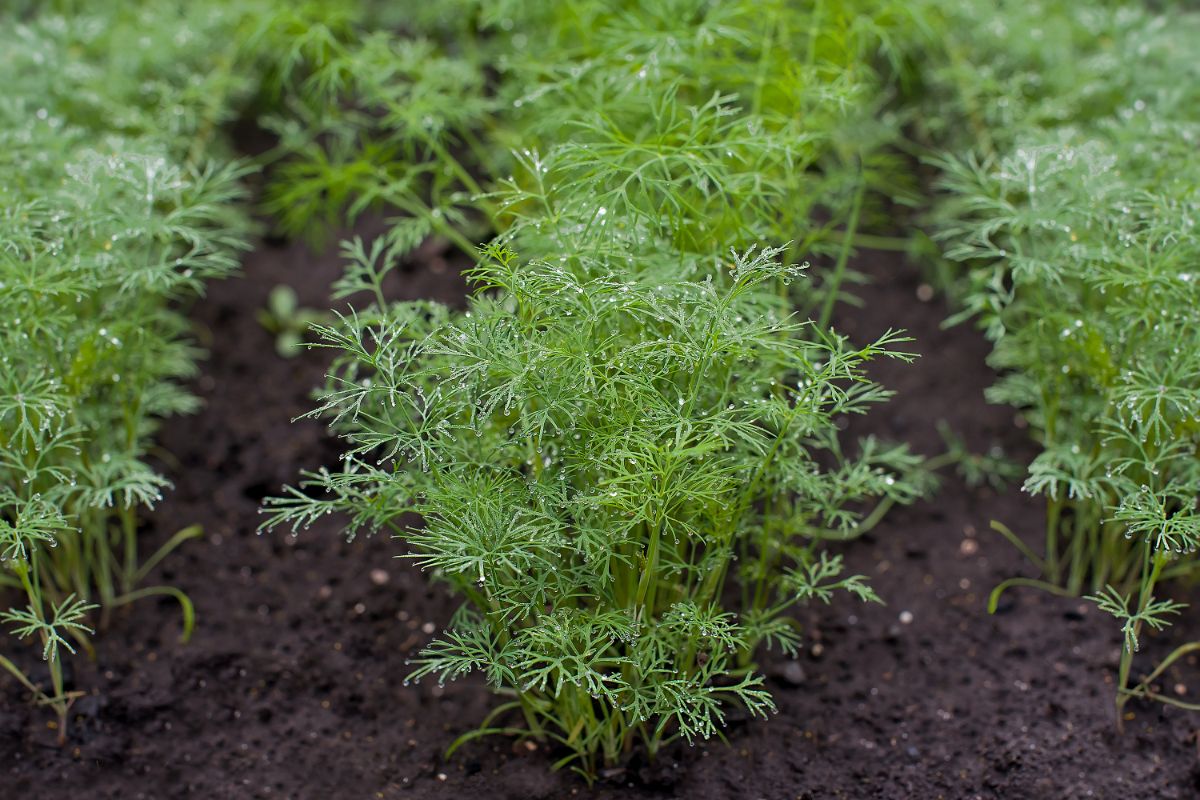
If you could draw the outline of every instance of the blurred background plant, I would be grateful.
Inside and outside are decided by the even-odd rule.
[[[259,322],[266,330],[275,336],[276,349],[279,355],[288,358],[296,356],[305,349],[305,337],[314,326],[328,321],[331,315],[325,312],[300,306],[295,290],[286,285],[278,285],[270,291],[267,306],[258,312]]]
[[[56,713],[60,739],[65,735],[67,709],[74,694],[65,677],[62,656],[90,643],[90,612],[99,606],[101,625],[113,609],[147,595],[170,595],[182,604],[185,638],[193,625],[191,603],[174,587],[141,585],[159,559],[199,530],[184,528],[153,553],[138,552],[138,509],[153,504],[170,484],[147,459],[151,438],[161,417],[192,411],[197,402],[182,384],[194,374],[197,355],[179,303],[202,292],[204,281],[232,273],[251,227],[243,208],[242,167],[231,161],[215,133],[233,118],[233,108],[249,96],[251,85],[232,68],[236,36],[243,12],[232,3],[64,3],[8,4],[0,17],[0,70],[6,89],[0,104],[0,294],[0,467],[0,585],[13,590],[13,604],[1,617],[19,637],[37,640],[49,669],[48,683],[32,680],[26,659],[0,655],[0,664]]]
[[[1117,715],[1134,695],[1200,708],[1152,690],[1152,681],[1193,644],[1176,651],[1145,680],[1132,679],[1132,657],[1145,628],[1160,628],[1184,607],[1162,594],[1167,579],[1195,580],[1200,523],[1196,508],[1200,487],[1200,221],[1200,64],[1195,57],[1200,15],[1184,4],[1066,3],[1051,1],[1027,3],[966,3],[929,9],[945,41],[922,84],[923,112],[915,116],[921,138],[947,153],[931,160],[939,174],[933,226],[949,260],[961,263],[951,287],[963,310],[951,322],[973,318],[995,344],[990,363],[1002,374],[987,396],[1018,408],[1043,449],[1028,468],[1024,490],[1046,498],[1046,525],[1039,548],[1030,549],[1003,525],[996,526],[1028,554],[1040,577],[1007,580],[992,597],[1012,585],[1034,585],[1071,595],[1086,593],[1121,622],[1125,646],[1118,677]]]
[[[714,270],[726,246],[747,247],[754,242],[792,243],[783,258],[813,260],[818,278],[796,299],[803,309],[816,308],[827,323],[834,300],[852,274],[846,264],[857,233],[868,223],[889,233],[889,203],[913,203],[915,184],[902,156],[887,146],[898,137],[903,116],[895,110],[896,89],[914,73],[901,45],[921,26],[904,4],[867,0],[808,4],[674,0],[632,3],[615,0],[544,4],[456,0],[409,13],[390,34],[374,15],[331,14],[325,3],[308,3],[264,23],[255,40],[282,65],[269,80],[279,111],[264,118],[280,141],[267,159],[272,165],[266,200],[285,232],[322,234],[335,221],[351,222],[370,207],[397,213],[390,236],[410,250],[429,233],[444,237],[469,258],[479,243],[501,234],[528,258],[599,243],[613,232],[605,214],[698,258],[681,259],[679,269]],[[548,218],[574,221],[552,228],[566,240],[552,243],[531,224]],[[876,235],[872,243],[904,247],[904,241]]]

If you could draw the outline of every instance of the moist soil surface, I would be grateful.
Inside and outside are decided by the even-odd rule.
[[[210,355],[194,388],[205,403],[198,415],[167,421],[159,436],[161,465],[176,487],[145,521],[145,553],[183,527],[200,523],[206,533],[161,563],[151,581],[181,587],[195,602],[198,625],[190,643],[181,644],[179,606],[150,598],[123,610],[97,640],[95,659],[75,658],[73,684],[87,694],[75,704],[65,747],[14,680],[0,679],[0,795],[6,798],[463,798],[806,798],[1192,798],[1200,796],[1196,733],[1200,718],[1167,706],[1134,703],[1123,734],[1116,733],[1111,697],[1120,642],[1116,624],[1086,602],[1022,588],[1007,593],[995,615],[986,613],[987,594],[999,581],[1029,569],[1015,549],[988,528],[993,518],[1032,538],[1043,521],[1039,503],[1016,490],[971,489],[949,474],[936,498],[895,510],[870,534],[841,548],[852,571],[866,574],[887,605],[864,605],[846,597],[801,611],[808,641],[797,662],[767,655],[764,664],[780,712],[766,722],[731,717],[725,742],[671,746],[651,764],[636,756],[590,788],[571,772],[550,772],[554,750],[501,738],[476,739],[445,761],[444,747],[482,721],[494,700],[479,680],[404,686],[405,661],[447,622],[457,602],[398,556],[402,547],[383,535],[346,542],[336,518],[299,533],[257,533],[259,502],[306,469],[336,461],[338,449],[318,422],[290,420],[311,408],[310,390],[321,381],[327,350],[282,359],[256,318],[273,286],[287,283],[306,306],[329,308],[328,287],[340,268],[333,249],[317,255],[299,244],[265,243],[245,261],[244,277],[213,285],[192,314]],[[865,253],[856,266],[873,280],[857,290],[864,306],[844,309],[836,325],[859,342],[891,326],[909,329],[922,356],[914,366],[882,365],[877,376],[898,393],[853,429],[909,442],[928,455],[944,450],[934,423],[944,419],[977,453],[997,445],[1018,459],[1031,455],[1027,435],[1010,409],[985,403],[987,344],[966,326],[942,331],[945,305],[918,298],[920,274],[896,255]],[[464,286],[444,253],[429,245],[391,287],[392,296],[462,302]],[[1142,666],[1198,630],[1184,623],[1143,648]],[[1162,690],[1191,698],[1200,689],[1191,664],[1165,677]],[[36,671],[36,652],[20,656]]]

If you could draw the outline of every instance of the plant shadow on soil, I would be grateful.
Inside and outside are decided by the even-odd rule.
[[[767,722],[731,717],[727,743],[671,746],[650,766],[637,760],[590,789],[570,772],[550,773],[551,753],[504,738],[477,739],[444,762],[444,747],[483,719],[494,700],[479,680],[403,686],[407,659],[447,622],[457,602],[397,556],[401,546],[382,535],[346,543],[334,518],[299,534],[257,534],[259,502],[306,469],[334,461],[338,450],[318,422],[289,420],[308,410],[328,359],[323,350],[281,359],[255,317],[274,285],[290,284],[304,305],[323,308],[341,266],[333,248],[316,255],[300,244],[267,243],[246,259],[244,276],[213,285],[192,314],[211,354],[194,386],[205,404],[197,416],[168,420],[158,438],[174,489],[145,522],[146,552],[184,526],[200,523],[206,534],[162,563],[152,580],[180,586],[196,603],[198,626],[190,644],[179,644],[179,608],[166,601],[142,601],[118,616],[97,642],[96,659],[75,659],[74,684],[89,693],[75,704],[68,744],[57,748],[45,711],[33,707],[14,680],[0,682],[0,759],[6,796],[28,798],[455,798],[484,793],[493,798],[905,798],[1038,798],[1197,797],[1197,718],[1173,708],[1135,703],[1124,736],[1114,731],[1111,692],[1120,639],[1115,623],[1086,603],[1028,590],[1011,591],[994,617],[986,613],[987,594],[1000,580],[1027,570],[1018,553],[987,527],[994,518],[1030,535],[1041,528],[1041,506],[1016,490],[969,489],[949,475],[936,498],[893,511],[874,532],[843,547],[850,570],[866,574],[887,605],[863,605],[847,597],[801,610],[807,646],[797,663],[766,656],[766,670],[780,712]],[[855,265],[873,281],[857,290],[866,310],[845,309],[835,326],[860,342],[890,326],[908,329],[922,358],[913,366],[882,364],[876,375],[898,395],[854,426],[853,432],[906,441],[928,455],[943,448],[934,423],[944,418],[977,453],[997,444],[1021,458],[1032,452],[1010,409],[985,404],[987,343],[967,327],[940,330],[946,306],[916,299],[920,273],[897,255],[865,252]],[[431,298],[461,304],[465,286],[445,254],[427,246],[390,287],[394,298]],[[1185,620],[1140,655],[1142,665],[1200,630]],[[1186,679],[1173,671],[1168,687]],[[21,660],[36,665],[32,648]]]

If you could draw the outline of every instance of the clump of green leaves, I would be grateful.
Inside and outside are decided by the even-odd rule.
[[[1090,596],[1122,622],[1125,650],[1118,683],[1118,711],[1131,696],[1152,696],[1181,706],[1187,703],[1153,694],[1149,679],[1130,686],[1132,657],[1142,630],[1163,627],[1183,606],[1160,595],[1163,580],[1195,574],[1194,552],[1200,541],[1200,336],[1200,233],[1200,174],[1194,152],[1200,137],[1200,72],[1192,55],[1200,30],[1200,15],[1175,8],[1157,15],[1141,5],[1042,3],[963,11],[979,24],[967,25],[952,15],[951,58],[934,77],[934,95],[959,96],[950,114],[929,114],[930,128],[966,153],[938,160],[946,193],[939,211],[940,234],[949,257],[970,265],[963,279],[964,316],[975,316],[995,344],[991,362],[1005,374],[988,397],[1021,408],[1044,449],[1029,467],[1025,489],[1048,500],[1043,554],[1028,552],[1047,586]],[[977,132],[972,143],[956,141],[949,132],[956,114]],[[957,51],[976,54],[970,62],[953,57]],[[1006,585],[1040,583],[1018,577]]]
[[[898,118],[887,109],[892,87],[909,72],[898,43],[918,23],[901,5],[871,0],[799,6],[788,3],[600,0],[571,6],[467,0],[406,18],[395,36],[369,29],[362,18],[344,14],[328,20],[320,3],[309,4],[264,24],[263,35],[286,53],[277,83],[282,111],[267,120],[281,136],[267,202],[289,232],[311,231],[315,220],[352,219],[372,205],[403,214],[393,235],[410,244],[431,233],[446,237],[469,256],[478,241],[500,233],[528,256],[555,254],[575,244],[548,241],[524,223],[531,217],[572,240],[609,238],[614,220],[645,235],[667,238],[678,251],[715,263],[726,246],[747,247],[756,242],[795,242],[783,259],[826,256],[839,266],[800,300],[807,305],[832,305],[845,275],[845,256],[862,221],[877,211],[877,195],[906,196],[907,176],[884,146],[898,135]]]
[[[794,654],[801,640],[791,607],[842,590],[876,601],[860,575],[847,575],[823,543],[858,535],[873,504],[911,501],[924,485],[916,457],[868,438],[848,453],[839,440],[839,421],[886,398],[887,392],[864,376],[863,364],[879,356],[907,359],[894,332],[862,348],[791,314],[774,287],[799,277],[802,268],[781,263],[779,249],[731,255],[724,270],[697,280],[680,279],[674,260],[639,259],[618,272],[585,252],[532,262],[494,245],[469,275],[477,288],[465,313],[423,302],[371,307],[318,330],[325,345],[340,352],[317,410],[348,442],[342,468],[310,474],[302,487],[268,503],[269,524],[304,525],[332,511],[349,515],[349,533],[390,527],[409,544],[410,558],[469,599],[444,634],[417,657],[413,676],[447,680],[477,670],[512,701],[495,712],[521,711],[528,735],[555,740],[569,752],[562,760],[590,777],[641,741],[652,753],[668,741],[714,736],[732,704],[764,717],[774,707],[753,662],[761,645]],[[402,514],[416,510],[424,522],[401,529]],[[381,271],[394,263],[378,253]]]
[[[64,681],[61,656],[89,643],[89,613],[99,605],[103,614],[147,594],[169,594],[183,604],[185,636],[192,627],[191,603],[173,587],[139,587],[151,568],[171,549],[200,531],[186,528],[150,557],[138,552],[137,509],[155,503],[169,482],[146,462],[148,446],[160,418],[193,410],[196,402],[180,383],[194,374],[197,353],[176,303],[199,293],[205,281],[233,271],[249,225],[240,210],[239,168],[205,159],[212,128],[227,118],[244,84],[223,64],[227,34],[241,16],[230,7],[206,7],[205,13],[165,14],[157,3],[112,3],[80,15],[6,12],[0,16],[0,70],[7,90],[0,109],[0,287],[0,560],[0,585],[22,599],[0,616],[18,637],[37,640],[49,665],[51,687],[36,685],[19,665],[21,657],[0,655],[0,665],[57,713],[62,737],[72,693]]]
[[[340,354],[318,411],[350,444],[342,469],[316,473],[285,498],[268,501],[269,524],[305,524],[333,510],[349,514],[351,531],[396,528],[421,564],[469,598],[444,637],[421,653],[415,674],[445,680],[477,669],[513,701],[496,712],[521,711],[529,735],[556,740],[569,753],[561,760],[590,777],[640,740],[652,753],[671,739],[713,736],[731,703],[762,715],[773,707],[752,664],[761,644],[795,652],[800,636],[787,612],[793,604],[844,589],[874,600],[859,576],[846,576],[821,542],[856,535],[927,486],[915,456],[869,439],[849,454],[838,437],[839,420],[887,396],[861,369],[902,339],[894,334],[856,348],[826,326],[871,185],[890,168],[879,146],[895,134],[894,119],[873,120],[887,98],[874,55],[908,19],[884,2],[795,5],[597,2],[568,6],[469,1],[407,21],[404,37],[354,33],[355,25],[329,27],[293,46],[282,97],[305,110],[302,125],[285,124],[271,203],[294,214],[292,229],[378,205],[403,213],[384,240],[347,247],[351,265],[338,293],[371,292],[373,304],[318,332]],[[388,305],[379,289],[384,273],[429,234],[440,234],[473,254],[472,237],[498,236],[470,276],[477,286],[467,313],[428,304]],[[800,295],[822,318],[807,323],[786,302],[805,253],[837,255],[834,278]],[[401,514],[416,509],[423,526],[399,530]]]
[[[274,164],[264,203],[285,233],[318,239],[341,219],[352,220],[371,207],[401,212],[407,220],[402,237],[413,246],[434,231],[470,253],[474,246],[464,230],[485,238],[471,199],[482,191],[474,175],[487,169],[490,155],[474,136],[493,104],[486,94],[484,49],[452,56],[449,43],[411,28],[421,15],[396,21],[409,29],[393,34],[370,3],[309,2],[295,6],[279,6],[261,20],[247,47],[269,70],[262,123],[280,139],[267,160]]]
[[[888,396],[863,373],[866,361],[883,356],[906,359],[896,333],[857,347],[827,327],[871,186],[892,167],[880,148],[896,132],[893,118],[872,121],[886,101],[888,79],[873,57],[908,18],[886,3],[784,4],[675,2],[548,5],[468,1],[408,23],[407,38],[354,34],[352,25],[319,32],[320,47],[297,46],[287,86],[321,134],[285,124],[272,203],[296,212],[292,227],[358,213],[373,203],[402,212],[387,237],[345,247],[350,266],[337,294],[369,293],[369,305],[317,331],[338,356],[317,410],[348,443],[342,467],[310,474],[301,487],[267,503],[268,525],[305,525],[328,513],[347,514],[349,535],[388,527],[407,542],[413,559],[468,598],[444,635],[420,653],[413,676],[446,680],[477,670],[510,699],[475,733],[515,732],[555,741],[567,752],[561,761],[590,778],[641,742],[651,754],[677,737],[691,741],[717,734],[730,706],[763,716],[774,707],[753,662],[763,645],[795,654],[801,636],[789,609],[842,590],[877,599],[823,544],[868,530],[894,502],[909,502],[929,486],[928,475],[908,451],[869,439],[847,451],[839,435],[841,422]],[[468,276],[477,286],[465,313],[426,303],[387,304],[381,276],[427,235],[442,234],[468,254],[476,251],[466,231],[497,237]],[[788,300],[806,253],[835,256],[834,277],[797,295],[821,316],[813,323]],[[416,510],[423,523],[402,529],[403,514]],[[492,725],[511,712],[525,728]]]

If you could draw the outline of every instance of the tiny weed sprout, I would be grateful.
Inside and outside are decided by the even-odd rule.
[[[725,272],[682,281],[674,264],[639,263],[618,273],[586,256],[528,262],[494,245],[469,275],[476,287],[468,310],[457,314],[422,302],[370,308],[318,329],[324,344],[340,351],[318,410],[349,443],[343,468],[309,475],[303,488],[268,504],[269,524],[304,524],[334,510],[350,515],[350,530],[396,528],[411,550],[409,557],[469,599],[442,636],[415,658],[413,676],[445,680],[478,670],[510,701],[492,716],[520,710],[530,735],[555,740],[570,752],[562,761],[590,776],[641,741],[651,753],[677,736],[691,741],[716,734],[731,704],[762,716],[774,708],[753,663],[759,645],[795,653],[801,634],[787,611],[795,604],[846,590],[867,601],[877,599],[860,575],[847,575],[824,543],[857,536],[877,517],[863,510],[917,497],[923,485],[917,457],[867,438],[850,454],[839,441],[839,420],[887,397],[862,371],[872,357],[908,358],[894,332],[862,348],[791,315],[773,286],[800,277],[801,267],[783,265],[777,249],[730,255]],[[423,524],[398,530],[400,516],[413,509]]]
[[[1200,77],[1192,52],[1200,34],[1200,17],[1175,13],[1171,22],[1139,6],[1088,7],[1042,2],[1026,7],[959,9],[973,19],[993,19],[984,26],[954,24],[958,50],[976,52],[975,67],[953,59],[937,75],[933,85],[964,97],[962,129],[979,131],[966,155],[937,159],[945,195],[936,214],[948,257],[970,265],[963,279],[964,316],[975,316],[995,344],[991,363],[1004,373],[989,398],[1018,407],[1035,430],[1043,450],[1030,465],[1024,489],[1048,501],[1043,553],[1036,553],[999,522],[993,526],[1021,548],[1040,572],[1040,579],[1014,578],[998,586],[991,601],[1010,585],[1037,585],[1074,595],[1084,593],[1121,623],[1124,645],[1117,686],[1118,719],[1130,697],[1147,697],[1190,708],[1200,707],[1157,693],[1152,684],[1165,668],[1197,645],[1182,645],[1141,682],[1132,679],[1132,659],[1144,630],[1163,628],[1185,606],[1161,595],[1161,583],[1197,574],[1194,553],[1200,541],[1200,424],[1200,281],[1195,278],[1200,260],[1200,194],[1195,148]],[[1036,43],[1024,34],[1035,26],[1043,35]],[[948,120],[930,113],[933,129]]]
[[[303,350],[304,337],[313,325],[326,321],[328,315],[315,310],[301,307],[295,292],[290,286],[278,285],[272,289],[268,297],[267,306],[258,312],[258,322],[269,332],[275,336],[276,351],[282,356],[287,358],[294,357]]]

